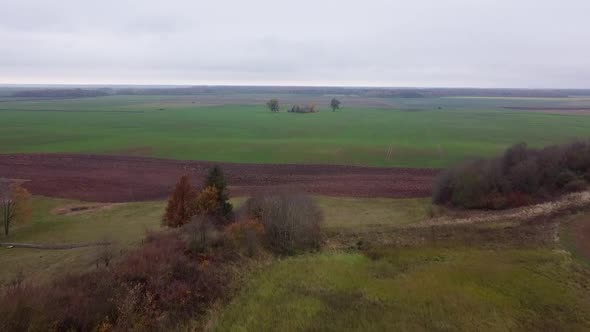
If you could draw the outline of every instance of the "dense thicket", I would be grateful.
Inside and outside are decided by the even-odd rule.
[[[263,238],[265,246],[272,251],[281,254],[290,254],[319,248],[321,241],[320,224],[324,218],[321,211],[312,198],[304,194],[280,193],[275,193],[255,196],[246,201],[241,212],[242,218],[256,220],[264,226],[264,234]]]
[[[127,254],[114,265],[81,274],[72,274],[43,285],[31,283],[14,283],[0,290],[0,331],[172,331],[189,320],[201,318],[214,302],[227,295],[235,270],[228,267],[241,257],[227,254],[222,247],[203,255],[193,255],[183,237],[183,230],[165,234],[150,234],[141,247]]]
[[[198,193],[191,185],[187,175],[182,176],[175,185],[174,189],[169,198],[165,212],[162,219],[163,224],[172,227],[179,227],[187,223],[195,217],[205,217],[218,226],[222,226],[228,224],[233,218],[233,207],[229,200],[229,196],[227,192],[227,184],[223,172],[219,166],[214,166],[209,172],[205,179],[203,188]]]
[[[434,186],[433,193],[433,204],[444,204],[467,208],[477,208],[500,209],[525,205],[538,201],[549,199],[563,193],[585,190],[590,182],[590,141],[577,141],[569,144],[557,146],[551,146],[540,149],[529,148],[523,143],[514,145],[508,149],[500,156],[495,159],[470,161],[448,169],[440,174]]]

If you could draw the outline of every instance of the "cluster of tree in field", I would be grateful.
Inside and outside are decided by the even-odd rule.
[[[208,247],[210,240],[217,238],[209,236],[216,230],[227,228],[234,231],[238,230],[242,231],[243,226],[260,231],[257,236],[245,235],[245,245],[250,253],[260,246],[281,254],[292,253],[318,247],[320,243],[319,230],[319,224],[323,218],[320,211],[310,198],[302,194],[295,194],[277,193],[262,195],[255,195],[248,200],[237,214],[233,211],[227,192],[226,179],[220,167],[214,166],[205,179],[203,188],[198,192],[192,187],[188,176],[182,176],[177,183],[169,199],[163,219],[163,224],[173,228],[181,227],[192,224],[192,228],[199,234],[191,243],[189,247],[204,249]]]
[[[296,104],[287,110],[287,112],[298,113],[314,113],[319,112],[315,104],[311,104],[303,105]],[[272,112],[279,112],[281,109],[280,103],[278,99],[271,99],[266,103],[266,107]],[[333,112],[340,109],[341,102],[336,98],[332,98],[331,103],[330,101],[330,106]]]
[[[10,229],[16,224],[26,223],[29,220],[31,212],[31,196],[29,192],[18,183],[5,181],[0,181],[0,216],[4,229],[5,236],[8,236]]]
[[[515,145],[509,148],[499,157],[487,160],[476,160],[464,163],[446,170],[440,174],[433,188],[433,203],[438,204],[443,204],[466,208],[501,209],[526,205],[535,202],[551,199],[564,193],[586,190],[590,181],[590,141],[577,141],[569,144],[545,147],[541,149],[528,148],[524,143]]]
[[[43,284],[23,282],[23,276],[17,277],[0,292],[0,331],[163,331],[185,329],[191,323],[191,329],[205,329],[204,317],[213,306],[236,292],[244,269],[261,264],[274,254],[283,256],[315,250],[321,245],[320,226],[322,215],[316,203],[307,195],[288,193],[271,193],[256,195],[247,200],[239,210],[235,212],[229,201],[225,176],[219,167],[213,167],[204,180],[204,184],[198,191],[193,187],[188,176],[181,177],[174,187],[162,218],[163,225],[169,229],[163,232],[149,232],[140,247],[117,257],[111,252],[106,252],[108,246],[98,246],[95,269],[79,274],[71,274]]]

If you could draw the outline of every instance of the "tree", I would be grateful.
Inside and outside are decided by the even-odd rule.
[[[219,215],[220,213],[219,190],[214,186],[207,186],[199,193],[196,199],[195,207],[197,215],[210,216]]]
[[[217,191],[217,201],[219,205],[219,211],[218,216],[223,217],[227,219],[231,217],[231,215],[233,208],[229,201],[229,197],[227,193],[227,186],[224,174],[219,166],[215,165],[209,172],[206,178],[203,192],[209,187],[215,188]]]
[[[15,223],[24,223],[29,220],[31,212],[31,195],[26,189],[17,184],[0,184],[0,208],[1,216],[4,226],[4,232],[7,237],[10,227]]]
[[[169,199],[163,219],[164,224],[170,227],[178,227],[189,222],[191,218],[195,213],[195,200],[197,196],[189,181],[188,175],[185,175],[180,178],[176,184],[173,192]]]
[[[270,99],[266,104],[267,108],[272,112],[279,112],[280,109],[280,105],[278,100],[276,99]]]
[[[341,102],[337,99],[336,98],[332,98],[330,105],[333,111],[333,112],[340,108],[340,106]]]

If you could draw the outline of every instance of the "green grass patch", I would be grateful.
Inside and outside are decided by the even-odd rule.
[[[413,199],[357,198],[345,198],[317,197],[316,199],[324,214],[325,220],[322,227],[326,232],[343,231],[362,231],[376,229],[385,226],[400,226],[418,222],[427,219],[427,215],[430,204],[430,199],[423,198]]]
[[[383,330],[410,331],[429,331],[584,330],[590,328],[590,292],[588,288],[588,270],[579,270],[566,253],[549,250],[511,250],[435,249],[384,249],[375,260],[361,254],[351,253],[325,253],[296,257],[280,261],[255,277],[232,303],[221,314],[214,328],[219,331],[258,331],[269,330],[292,331],[370,331]]]

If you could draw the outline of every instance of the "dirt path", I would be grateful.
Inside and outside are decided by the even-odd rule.
[[[110,242],[95,242],[91,243],[69,244],[40,244],[22,243],[4,242],[0,244],[0,246],[8,248],[27,248],[31,249],[54,250],[58,250],[73,249],[90,247],[101,246],[105,246],[111,244]]]
[[[494,247],[521,247],[554,246],[559,242],[559,234],[560,216],[566,213],[588,209],[590,205],[590,192],[582,192],[567,195],[555,201],[504,211],[446,211],[444,216],[425,220],[418,223],[402,226],[380,227],[376,229],[366,229],[358,231],[333,232],[326,235],[326,247],[330,249],[339,249],[361,248],[375,246],[421,246],[452,245]],[[590,236],[590,222],[583,225],[578,225],[581,233],[576,234],[576,241],[587,243]],[[583,245],[582,248],[590,255],[590,245]]]
[[[556,214],[568,210],[578,209],[590,205],[590,191],[575,193],[566,195],[557,200],[529,206],[501,211],[465,211],[423,221],[419,223],[406,226],[410,228],[447,225],[459,225],[490,222],[519,220],[523,221]]]
[[[0,154],[0,178],[14,178],[30,180],[23,185],[34,194],[98,202],[116,202],[158,200],[166,198],[177,179],[184,174],[190,174],[194,182],[203,178],[208,170],[215,163],[200,161],[181,161],[141,157],[71,154]],[[231,195],[246,195],[271,189],[302,191],[312,194],[353,197],[389,197],[393,198],[416,197],[425,197],[430,195],[432,182],[439,170],[433,169],[390,168],[378,168],[331,165],[257,164],[219,163],[227,174]]]

